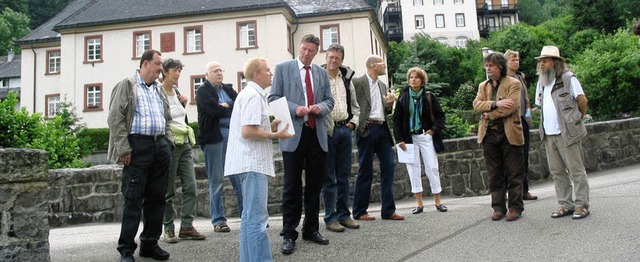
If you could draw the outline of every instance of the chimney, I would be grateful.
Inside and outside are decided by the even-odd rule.
[[[14,58],[15,54],[13,50],[14,49],[11,49],[8,51],[7,62],[11,62]]]

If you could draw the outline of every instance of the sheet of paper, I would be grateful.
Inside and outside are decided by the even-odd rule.
[[[401,163],[414,163],[414,153],[415,155],[414,149],[414,145],[412,144],[405,144],[407,150],[403,151],[399,146],[400,145],[396,145],[396,148],[398,156],[398,161]]]
[[[285,96],[281,98],[269,103],[270,109],[276,119],[278,119],[281,121],[278,126],[278,130],[281,130],[287,124],[289,124],[288,133],[295,136],[295,131],[293,125],[291,116],[289,112],[288,104]]]

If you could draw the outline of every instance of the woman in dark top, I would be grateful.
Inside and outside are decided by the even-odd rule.
[[[425,89],[428,79],[427,73],[418,66],[408,69],[407,76],[409,87],[403,89],[397,102],[394,114],[394,135],[400,149],[407,150],[406,144],[414,144],[414,162],[406,164],[411,183],[412,191],[416,196],[417,206],[412,210],[413,214],[423,213],[421,169],[420,158],[424,162],[426,174],[430,183],[431,191],[435,198],[435,206],[438,211],[447,212],[447,207],[441,203],[440,194],[442,190],[439,176],[438,161],[436,153],[445,149],[440,134],[445,124],[445,115],[436,97],[430,92]]]

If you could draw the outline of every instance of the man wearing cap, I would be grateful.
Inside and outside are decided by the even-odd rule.
[[[560,56],[559,48],[552,46],[544,46],[539,57],[534,58],[539,60],[537,73],[540,77],[536,87],[535,103],[541,107],[540,136],[545,145],[546,154],[549,170],[554,178],[557,199],[560,206],[552,214],[551,218],[557,218],[568,215],[573,213],[573,219],[580,219],[589,216],[589,186],[582,155],[581,139],[586,136],[587,132],[582,120],[587,110],[587,99],[579,81],[568,69],[564,58]]]

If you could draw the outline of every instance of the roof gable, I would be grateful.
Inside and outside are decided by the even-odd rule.
[[[7,62],[7,56],[1,56],[0,59],[0,78],[19,78],[21,75],[21,56],[16,54],[12,60],[12,61]]]

